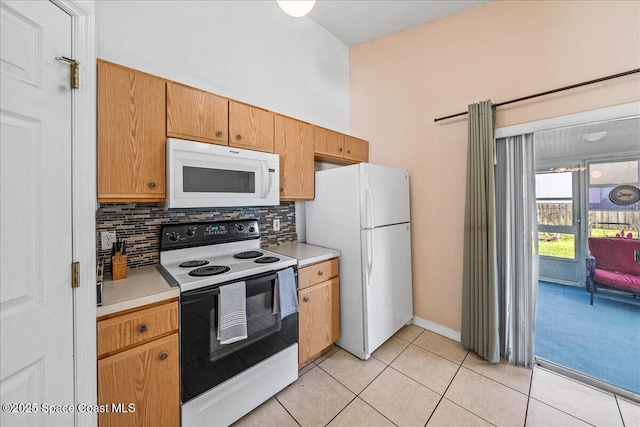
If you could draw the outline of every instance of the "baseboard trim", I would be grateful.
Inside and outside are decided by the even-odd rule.
[[[421,318],[417,316],[414,316],[412,322],[414,324],[423,328],[439,334],[451,339],[457,342],[461,342],[461,335],[459,331],[456,331],[431,321],[426,320]]]

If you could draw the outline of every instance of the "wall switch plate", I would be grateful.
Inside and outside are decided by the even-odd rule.
[[[280,229],[280,220],[278,219],[274,219],[273,222],[273,230],[275,231],[279,231]]]
[[[109,250],[112,248],[112,244],[117,241],[116,240],[116,231],[108,231],[104,232],[101,232],[101,249],[104,250]]]
[[[640,250],[636,250],[635,252],[634,250],[634,260],[636,263],[640,263]]]

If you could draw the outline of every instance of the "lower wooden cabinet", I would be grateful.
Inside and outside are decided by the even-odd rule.
[[[98,413],[99,426],[180,426],[179,341],[177,328],[177,301],[172,303],[151,307],[98,321],[98,348],[109,348],[109,353],[98,353],[98,403],[104,411]],[[123,340],[123,346],[114,349],[110,346],[99,345],[101,340],[108,340],[114,333],[114,324],[122,318],[121,332],[129,330],[133,333],[140,334],[152,333],[146,341],[135,343],[135,340]],[[176,324],[176,329],[165,333],[151,319],[153,314],[159,312],[175,317],[162,324]],[[159,337],[153,337],[154,330],[163,334]],[[108,328],[102,327],[101,323],[111,324]],[[140,323],[132,326],[136,322]]]
[[[334,259],[299,269],[299,277],[305,280],[299,280],[300,289],[298,293],[299,303],[299,367],[303,367],[338,340],[340,335],[339,294],[338,261]]]

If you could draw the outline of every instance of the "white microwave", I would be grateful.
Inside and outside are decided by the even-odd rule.
[[[279,156],[274,154],[178,139],[168,138],[166,146],[167,153],[166,182],[167,208],[239,207],[244,206],[266,206],[279,204]]]

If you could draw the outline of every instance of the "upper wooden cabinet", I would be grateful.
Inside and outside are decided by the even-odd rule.
[[[98,60],[97,106],[98,136],[97,142],[98,170],[98,201],[162,201],[165,197],[165,79],[114,64]]]
[[[275,153],[280,155],[280,200],[312,200],[314,196],[314,131],[312,125],[293,119],[275,114]]]
[[[229,145],[236,147],[274,153],[274,115],[272,112],[244,104],[233,101],[229,101]]]
[[[322,155],[340,157],[344,157],[344,144],[345,136],[340,133],[320,127],[314,126],[315,144],[315,155]]]
[[[354,160],[358,162],[368,162],[369,154],[369,145],[368,141],[356,138],[351,136],[345,135],[344,148],[344,157],[350,160]]]
[[[168,81],[166,88],[166,106],[167,136],[224,145],[228,145],[228,100],[211,93]]]
[[[318,157],[347,162],[351,163],[368,162],[369,143],[367,141],[320,127],[314,125],[315,145],[314,154]]]

